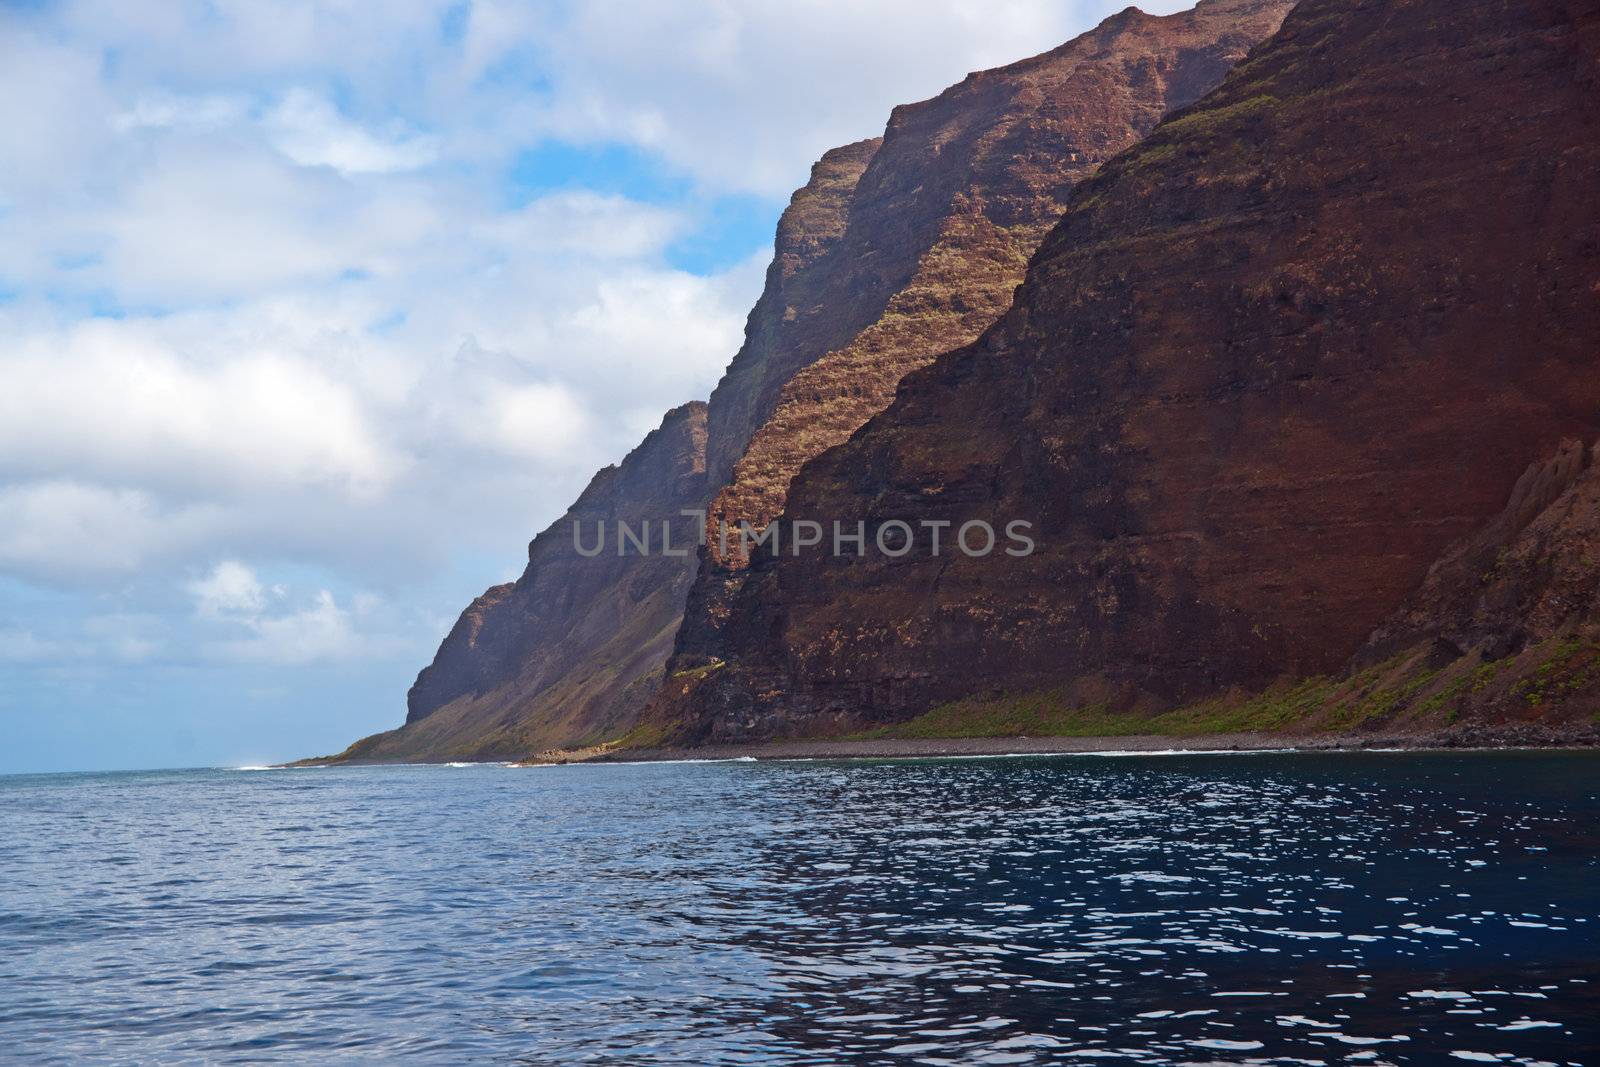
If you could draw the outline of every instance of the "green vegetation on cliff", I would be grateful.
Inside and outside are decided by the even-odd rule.
[[[1476,655],[1462,656],[1442,667],[1432,666],[1431,648],[1419,647],[1339,679],[1320,677],[1282,683],[1255,694],[1232,694],[1154,714],[1113,710],[1106,702],[1080,704],[1062,690],[970,697],[939,706],[911,720],[854,734],[851,739],[947,739],[989,737],[1044,737],[1193,736],[1236,733],[1324,734],[1369,731],[1408,733],[1439,731],[1463,722],[1503,722],[1536,717],[1541,721],[1600,722],[1600,641],[1571,637],[1534,644],[1516,655],[1485,662]]]

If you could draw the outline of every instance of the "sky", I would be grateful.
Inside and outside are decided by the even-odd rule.
[[[0,0],[0,772],[247,765],[337,751],[359,736],[403,722],[405,691],[462,608],[477,592],[521,573],[529,538],[560,515],[597,468],[621,458],[669,407],[707,395],[738,346],[785,200],[825,149],[881,132],[891,106],[928,97],[967,74],[1050,49],[1127,5],[1097,0],[387,0],[63,0]],[[1188,6],[1181,1],[1140,5],[1155,14]]]

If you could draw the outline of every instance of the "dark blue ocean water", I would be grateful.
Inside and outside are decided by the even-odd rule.
[[[1286,1064],[1600,1063],[1600,756],[1534,754],[1071,757],[899,762],[206,771],[0,777],[0,1058],[22,1063],[838,1063],[1017,1064],[1051,1062]]]

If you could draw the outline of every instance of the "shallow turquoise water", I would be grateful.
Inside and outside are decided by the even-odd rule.
[[[1529,753],[1078,757],[892,762],[733,763],[536,768],[416,767],[0,777],[0,1057],[23,1063],[1047,1063],[1600,1063],[1600,756]]]

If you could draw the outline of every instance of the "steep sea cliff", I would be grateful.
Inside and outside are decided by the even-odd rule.
[[[745,521],[759,530],[784,509],[789,482],[806,462],[842,441],[888,404],[903,375],[973,339],[1005,312],[1030,256],[1058,219],[1073,189],[1107,160],[1148,134],[1166,113],[1201,96],[1281,21],[1290,0],[1205,0],[1192,11],[1157,18],[1130,9],[1055,50],[1003,68],[976,73],[932,100],[895,109],[882,136],[827,152],[782,216],[764,291],[751,313],[743,346],[708,402],[682,407],[617,467],[601,472],[570,511],[533,541],[522,578],[490,590],[469,606],[410,691],[405,726],[353,744],[344,759],[383,760],[516,757],[544,747],[590,744],[626,734],[669,672],[697,668],[723,655],[720,631],[744,578],[746,560],[709,537],[698,558],[608,551],[588,558],[571,550],[573,523],[614,522],[687,525],[684,509],[709,510],[708,530]]]
[[[1167,729],[1470,732],[1531,721],[1586,731],[1600,703],[1590,446],[1600,434],[1600,199],[1600,112],[1596,111],[1600,4],[1561,2],[1307,0],[1219,88],[1083,183],[1031,264],[1011,310],[979,340],[906,377],[890,409],[802,470],[788,491],[786,515],[856,524],[1030,520],[1040,547],[1033,555],[761,553],[731,606],[716,670],[674,678],[652,722],[667,736],[701,742],[863,732],[949,732],[1165,733]]]

